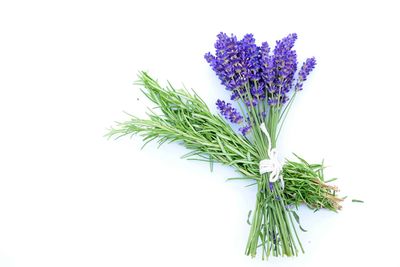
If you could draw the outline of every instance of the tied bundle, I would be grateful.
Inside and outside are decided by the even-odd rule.
[[[215,44],[215,54],[207,53],[205,58],[217,75],[223,85],[230,93],[230,102],[218,99],[216,103],[217,108],[221,115],[213,114],[196,92],[183,89],[176,89],[170,84],[164,88],[145,72],[139,72],[138,83],[142,88],[143,93],[158,109],[150,109],[147,120],[131,115],[126,122],[119,123],[109,131],[108,136],[141,135],[146,144],[156,139],[160,145],[166,142],[181,142],[189,151],[183,158],[208,162],[211,167],[217,162],[234,168],[241,176],[230,180],[239,179],[249,181],[251,186],[257,186],[256,204],[253,212],[249,213],[248,220],[250,231],[245,253],[253,257],[261,250],[263,260],[271,256],[297,256],[300,251],[304,252],[296,228],[300,228],[299,217],[295,211],[299,205],[304,204],[315,210],[323,208],[335,211],[339,210],[342,199],[336,196],[337,187],[329,185],[324,176],[324,163],[311,164],[295,154],[296,159],[280,162],[276,146],[282,126],[296,96],[303,88],[303,84],[317,63],[314,57],[306,59],[299,71],[296,52],[293,47],[298,35],[292,34],[276,42],[273,52],[266,41],[258,47],[252,34],[247,34],[239,41],[236,36],[220,33]]]

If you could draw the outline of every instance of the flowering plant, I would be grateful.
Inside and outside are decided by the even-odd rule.
[[[271,256],[294,256],[304,251],[296,230],[296,221],[300,227],[299,218],[295,210],[302,203],[313,209],[325,208],[334,211],[340,209],[341,198],[336,196],[337,188],[328,184],[324,179],[324,164],[311,164],[295,154],[297,161],[287,160],[283,164],[278,160],[276,146],[284,121],[298,92],[303,89],[303,84],[316,64],[315,58],[308,58],[297,72],[298,65],[296,52],[293,47],[298,35],[292,34],[276,42],[275,48],[271,51],[267,41],[258,46],[252,34],[247,34],[239,41],[236,36],[220,33],[215,44],[215,54],[207,53],[205,58],[219,78],[222,84],[230,93],[231,102],[217,99],[216,106],[222,116],[213,114],[202,99],[194,91],[190,92],[185,89],[176,89],[169,84],[165,89],[145,72],[140,72],[138,84],[143,87],[143,92],[159,109],[159,114],[152,110],[148,114],[149,118],[141,119],[135,116],[111,129],[108,135],[118,137],[131,134],[139,134],[143,136],[145,144],[156,139],[161,143],[179,141],[191,151],[182,157],[209,162],[211,167],[215,161],[233,167],[242,175],[237,178],[229,178],[247,180],[257,187],[256,203],[254,211],[249,213],[248,222],[251,226],[245,253],[253,257],[261,250],[263,259]],[[240,125],[236,134],[234,124]]]

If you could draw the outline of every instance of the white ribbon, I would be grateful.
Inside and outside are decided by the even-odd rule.
[[[269,159],[260,160],[259,167],[260,174],[269,173],[270,173],[269,180],[269,182],[273,183],[280,179],[282,187],[283,189],[284,187],[284,183],[283,178],[281,174],[282,170],[282,165],[279,161],[277,156],[277,152],[276,148],[272,148],[272,145],[270,136],[268,132],[264,123],[263,122],[260,126],[261,131],[266,135],[268,142],[269,149],[267,150]]]

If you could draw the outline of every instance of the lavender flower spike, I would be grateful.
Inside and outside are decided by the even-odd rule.
[[[241,42],[237,40],[236,36],[232,35],[230,38],[226,33],[221,33],[217,35],[218,39],[215,44],[216,51],[215,56],[210,53],[205,54],[205,58],[212,68],[215,71],[221,82],[227,89],[231,91],[240,87],[245,84],[249,80],[247,70],[244,59],[240,57],[241,53]],[[247,43],[252,41],[251,36],[249,36],[246,38]]]
[[[226,103],[225,101],[221,100],[217,100],[216,104],[221,114],[228,120],[232,123],[239,123],[243,120],[243,116],[233,107],[232,107],[231,103]]]
[[[260,48],[260,56],[261,74],[266,84],[269,91],[273,93],[275,92],[274,88],[271,87],[273,87],[273,83],[275,79],[275,71],[274,60],[273,55],[270,55],[270,48],[267,42],[263,42]]]
[[[307,77],[310,73],[315,67],[316,63],[316,61],[314,57],[310,58],[308,58],[303,64],[299,72],[298,77],[298,79],[295,88],[296,91],[302,90],[303,82],[306,81]]]
[[[243,136],[247,136],[245,135],[251,130],[252,126],[251,125],[247,125],[243,127],[242,127],[239,129]]]

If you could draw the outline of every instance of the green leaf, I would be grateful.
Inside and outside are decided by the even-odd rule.
[[[306,232],[308,231],[303,228],[302,227],[300,223],[300,219],[298,215],[295,211],[292,211],[293,216],[298,224],[301,231]]]
[[[252,210],[250,210],[247,217],[247,224],[250,225],[251,225],[250,219],[252,212]]]

